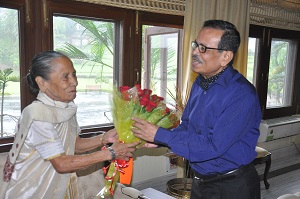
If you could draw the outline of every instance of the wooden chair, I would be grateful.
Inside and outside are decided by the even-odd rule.
[[[254,161],[253,160],[254,165],[259,164],[266,163],[265,170],[264,169],[264,174],[263,178],[266,190],[267,188],[268,190],[270,185],[267,181],[268,172],[269,172],[271,165],[271,153],[265,149],[257,146],[255,150],[257,153],[257,155]]]

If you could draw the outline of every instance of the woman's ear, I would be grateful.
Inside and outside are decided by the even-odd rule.
[[[225,67],[226,66],[227,66],[229,62],[233,59],[233,52],[231,51],[224,51],[222,63],[221,61],[221,65]]]
[[[37,76],[35,79],[36,82],[39,88],[42,92],[45,92],[46,88],[46,84],[45,86],[46,82],[41,76]]]

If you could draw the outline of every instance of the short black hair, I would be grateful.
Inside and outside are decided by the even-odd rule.
[[[240,35],[238,31],[235,26],[231,23],[227,21],[219,20],[208,20],[204,22],[203,27],[204,28],[210,28],[222,30],[224,31],[224,34],[222,36],[218,45],[218,48],[223,49],[225,49],[233,52],[234,57],[235,57],[235,55],[240,45]],[[232,64],[234,59],[235,58],[233,58],[229,64],[230,65]]]

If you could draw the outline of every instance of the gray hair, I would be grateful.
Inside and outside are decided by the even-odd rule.
[[[54,51],[46,51],[38,54],[34,56],[31,62],[30,70],[26,76],[27,85],[29,86],[32,92],[36,93],[40,90],[35,80],[36,77],[39,76],[46,80],[49,80],[49,74],[52,72],[53,62],[56,58],[64,57],[69,59],[67,56],[60,52]]]

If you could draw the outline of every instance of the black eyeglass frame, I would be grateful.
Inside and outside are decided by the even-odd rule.
[[[199,44],[195,41],[197,40],[195,40],[191,42],[191,46],[193,50],[194,49],[197,47],[199,52],[201,53],[205,53],[207,49],[216,50],[229,51],[226,49],[216,48],[208,47],[202,44]],[[201,49],[205,49],[201,51],[200,49],[200,47],[204,47],[202,48]]]

